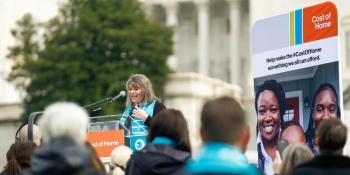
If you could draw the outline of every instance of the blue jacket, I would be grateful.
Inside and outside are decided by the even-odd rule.
[[[223,143],[214,142],[206,143],[198,156],[197,160],[191,160],[188,164],[186,168],[187,172],[191,174],[225,174],[229,175],[233,174],[238,175],[255,175],[259,174],[257,168],[250,164],[243,153],[237,148],[232,145]]]

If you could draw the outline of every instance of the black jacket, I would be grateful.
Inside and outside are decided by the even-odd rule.
[[[87,175],[97,175],[101,174],[101,173],[92,168],[90,153],[85,146],[77,144],[71,140],[65,138],[61,138],[52,140],[36,150],[32,157],[32,165],[30,169],[27,169],[21,172],[22,175],[76,175],[84,174]]]
[[[138,152],[135,152],[131,157],[127,165],[126,171],[126,175],[171,175],[180,174],[183,170],[184,166],[191,156],[190,153],[178,150],[168,145],[148,143],[145,148]]]
[[[154,107],[153,112],[153,116],[154,116],[159,112],[166,109],[166,106],[162,103],[157,100]],[[148,127],[150,127],[150,123],[151,123],[153,117],[151,116],[149,116],[145,121],[145,125]]]
[[[350,158],[345,156],[337,155],[320,155],[307,162],[296,167],[293,173],[293,175],[343,175],[350,174]]]

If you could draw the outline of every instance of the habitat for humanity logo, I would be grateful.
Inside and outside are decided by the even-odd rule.
[[[134,145],[136,149],[137,150],[141,150],[145,145],[145,144],[144,140],[140,139],[138,139],[135,141],[135,145]]]

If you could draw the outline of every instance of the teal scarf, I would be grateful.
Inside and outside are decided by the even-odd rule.
[[[135,117],[131,125],[131,131],[133,135],[144,135],[148,133],[148,128],[144,123],[144,121],[136,117]],[[140,109],[144,110],[148,115],[149,117],[153,117],[154,108],[156,101],[155,99],[150,102],[145,104],[140,105]],[[125,128],[126,121],[129,115],[131,114],[132,110],[135,106],[136,105],[132,104],[131,107],[127,107],[124,111],[120,120],[120,124],[124,126]]]

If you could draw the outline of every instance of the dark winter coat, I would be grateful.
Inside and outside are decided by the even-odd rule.
[[[93,169],[91,163],[91,159],[90,154],[86,147],[78,144],[69,139],[63,138],[52,140],[36,150],[32,158],[32,165],[30,169],[27,169],[21,172],[22,175],[78,175],[82,174],[89,175],[99,175],[100,173]]]
[[[179,174],[180,171],[182,171],[186,163],[190,158],[191,156],[189,152],[178,150],[169,145],[161,144],[156,144],[150,143],[145,146],[145,148],[138,152],[135,152],[131,157],[128,163],[126,170],[126,175],[172,175]]]
[[[350,158],[345,156],[337,155],[321,155],[315,157],[311,160],[307,162],[296,167],[293,173],[293,175],[343,175],[350,174]]]

